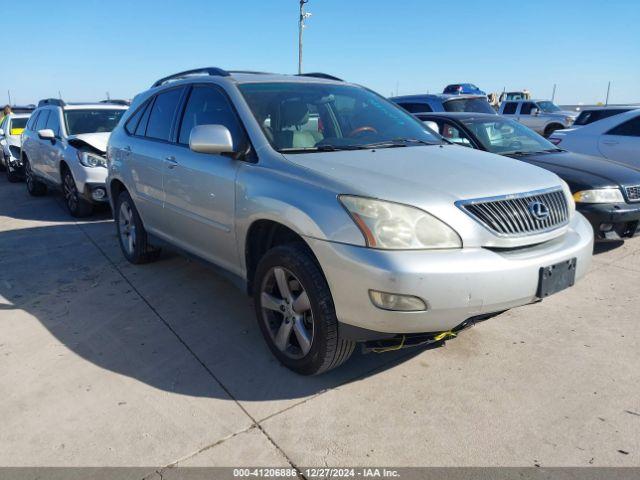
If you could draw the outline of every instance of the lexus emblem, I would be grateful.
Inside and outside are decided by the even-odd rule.
[[[539,201],[533,201],[528,204],[528,208],[530,212],[534,218],[541,221],[546,219],[550,216],[550,212],[548,207],[543,203]]]

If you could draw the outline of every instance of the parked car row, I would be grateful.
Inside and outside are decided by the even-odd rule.
[[[526,127],[496,114],[482,96],[461,94],[386,99],[369,90],[325,74],[283,75],[201,68],[164,77],[135,97],[130,107],[111,104],[74,105],[49,99],[41,102],[22,132],[21,160],[31,195],[40,195],[50,186],[63,189],[68,209],[75,216],[89,214],[91,204],[108,200],[114,215],[117,237],[124,257],[134,265],[158,260],[160,249],[169,246],[226,269],[253,298],[257,321],[268,347],[283,365],[301,374],[319,374],[345,363],[358,345],[377,352],[439,342],[474,324],[511,308],[536,302],[571,286],[590,269],[595,229],[604,239],[611,230],[622,237],[638,232],[638,222],[617,213],[608,223],[585,206],[632,210],[634,190],[640,183],[640,171],[563,152]],[[485,114],[465,113],[480,101],[490,109]]]

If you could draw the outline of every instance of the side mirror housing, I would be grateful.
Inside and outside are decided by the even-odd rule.
[[[439,133],[439,127],[437,123],[433,121],[427,120],[426,120],[422,122],[425,126],[436,133],[440,134]]]
[[[43,129],[38,131],[38,135],[40,139],[53,141],[55,138],[55,133],[50,129]]]
[[[534,115],[535,116],[539,115],[540,111],[538,108],[532,108],[531,111],[531,115]]]
[[[4,130],[0,128],[0,136],[4,136],[5,134]]]
[[[222,125],[198,125],[191,130],[189,142],[189,148],[195,152],[209,154],[230,154],[235,153],[232,136],[228,128]]]

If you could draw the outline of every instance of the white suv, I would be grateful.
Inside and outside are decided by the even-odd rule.
[[[73,217],[82,217],[91,214],[94,205],[107,202],[105,183],[107,174],[105,152],[110,134],[128,107],[106,103],[92,104],[67,104],[57,99],[48,99],[41,101],[28,122],[22,137],[22,159],[27,187],[30,194],[35,196],[44,195],[49,186],[63,191],[67,207]]]

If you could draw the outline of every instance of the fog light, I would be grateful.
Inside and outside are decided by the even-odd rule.
[[[613,228],[613,224],[609,223],[604,223],[600,225],[600,231],[605,232],[611,231]]]
[[[369,295],[372,302],[376,307],[386,310],[399,311],[423,311],[427,310],[427,306],[424,300],[415,296],[389,293],[372,290],[370,290]]]
[[[92,191],[92,198],[95,200],[101,200],[105,198],[106,194],[106,193],[105,189],[101,188],[97,188]]]

